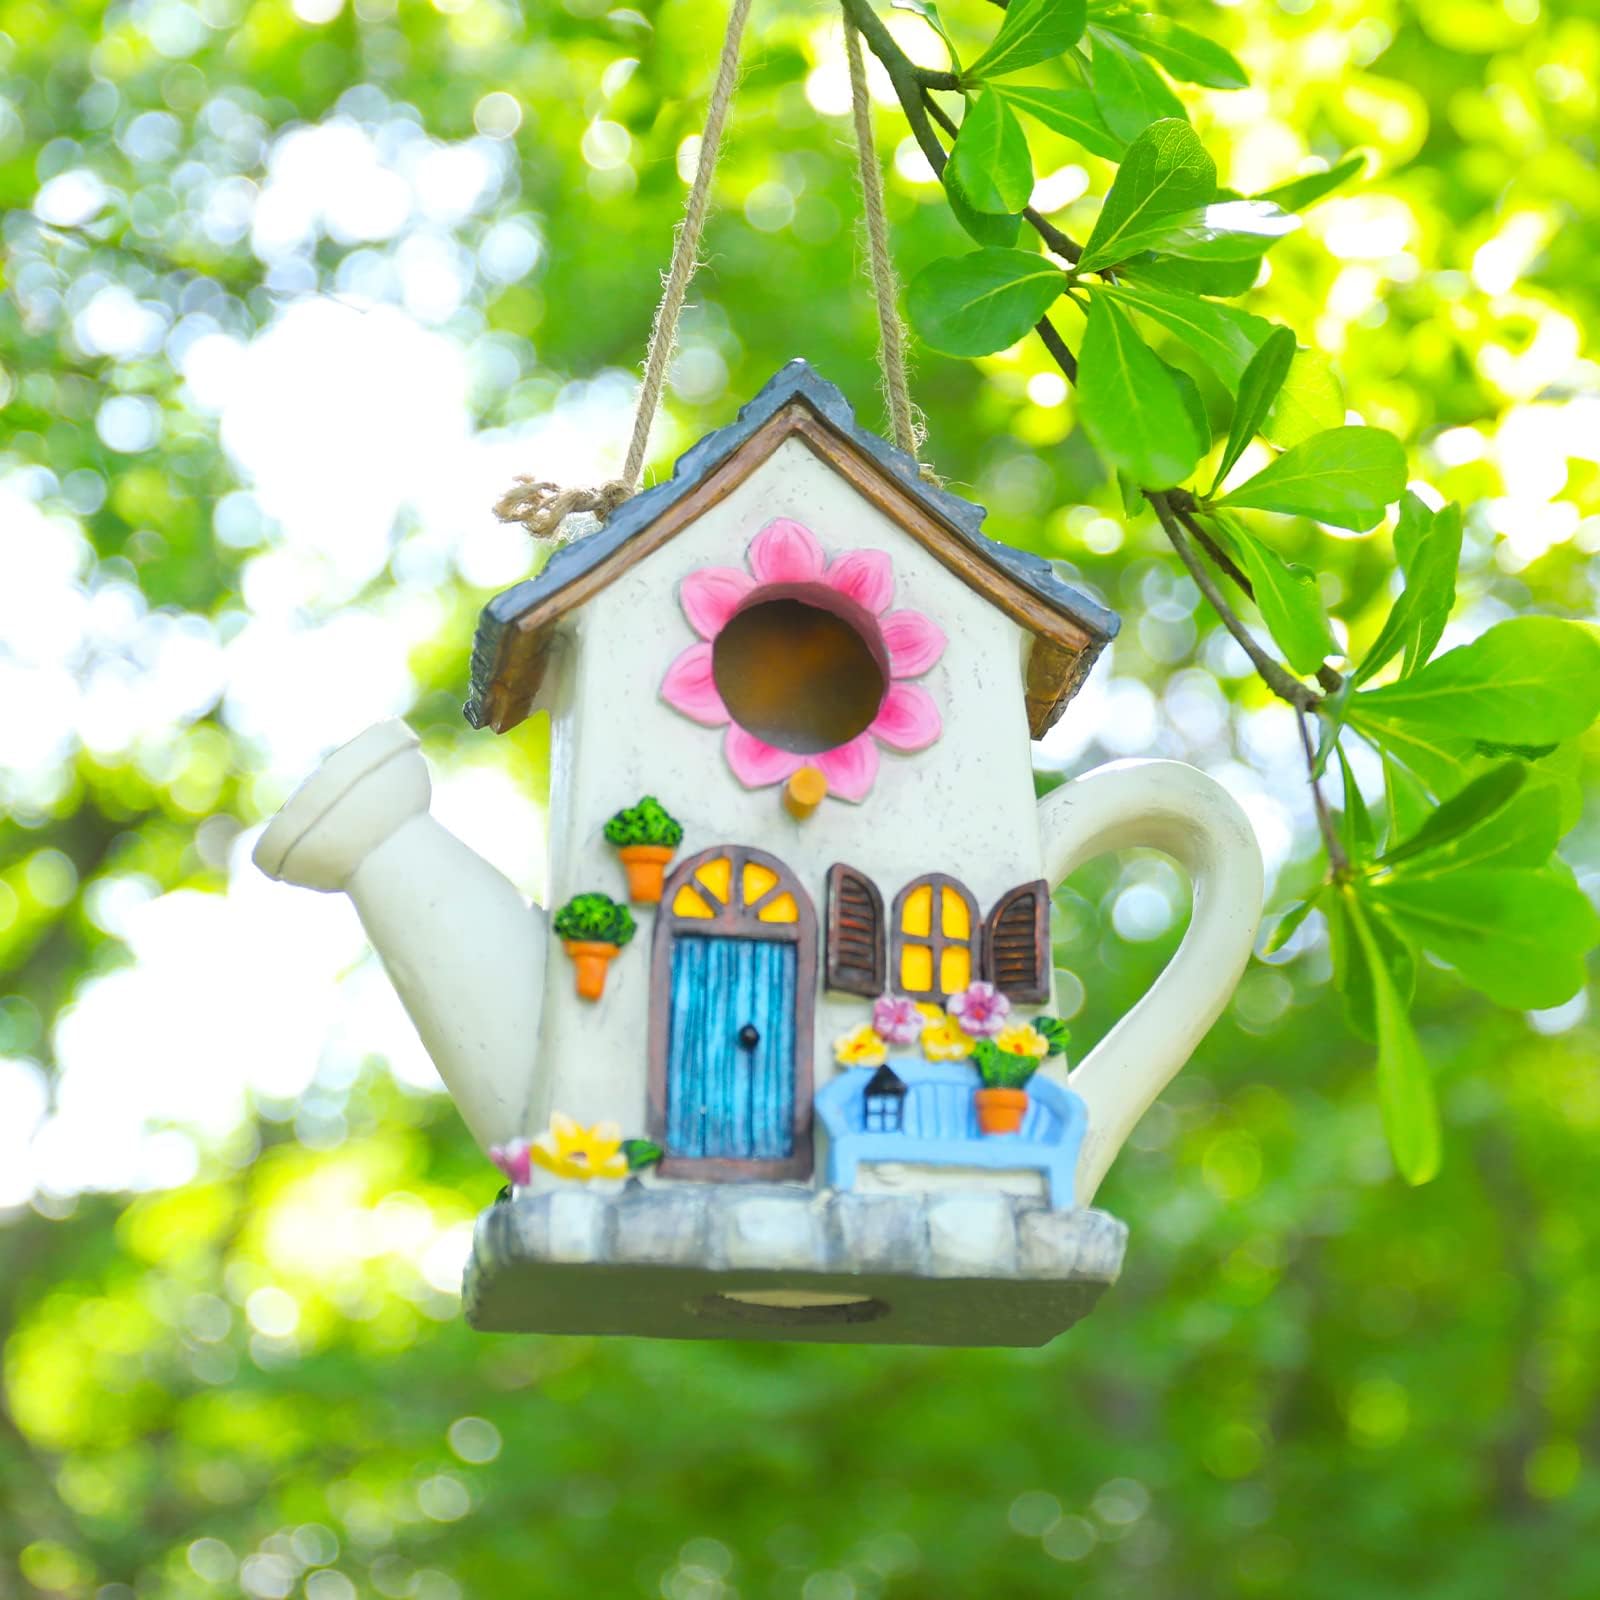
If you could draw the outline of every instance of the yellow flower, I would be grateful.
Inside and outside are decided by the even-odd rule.
[[[887,1051],[885,1042],[869,1024],[863,1024],[849,1033],[836,1038],[834,1042],[835,1059],[842,1065],[873,1066],[881,1065],[886,1061]]]
[[[1019,1022],[1004,1028],[997,1037],[995,1042],[1000,1052],[1043,1059],[1049,1052],[1048,1039],[1029,1023]]]
[[[628,1175],[628,1160],[621,1152],[621,1131],[614,1123],[603,1122],[586,1129],[560,1112],[553,1112],[549,1130],[532,1141],[530,1152],[533,1163],[562,1178],[586,1181],[595,1178],[622,1178]]]
[[[941,1013],[935,1013],[936,1017],[921,1034],[921,1045],[925,1058],[931,1061],[957,1061],[967,1059],[972,1053],[975,1041],[964,1032],[956,1020]]]

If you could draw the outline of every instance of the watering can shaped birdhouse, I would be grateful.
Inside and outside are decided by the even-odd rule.
[[[978,531],[983,511],[928,483],[912,459],[859,427],[840,392],[797,361],[654,486],[485,607],[473,652],[469,722],[504,733],[544,707],[554,723],[547,910],[536,906],[428,816],[429,778],[409,729],[389,721],[335,752],[263,833],[255,859],[274,878],[349,894],[469,1128],[512,1181],[479,1222],[464,1292],[469,1320],[486,1330],[969,1345],[1039,1345],[1073,1324],[1118,1275],[1127,1230],[1089,1202],[1122,1142],[1222,1009],[1246,961],[1261,907],[1261,859],[1244,815],[1215,781],[1173,761],[1116,762],[1035,798],[1030,755],[1117,629],[1117,617],[1063,583],[1044,560],[996,545]],[[1144,999],[1072,1070],[1052,1008],[1050,892],[1086,858],[1136,844],[1164,849],[1190,872],[1195,912],[1182,946]]]

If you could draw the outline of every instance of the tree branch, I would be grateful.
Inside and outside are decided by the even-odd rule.
[[[885,68],[914,137],[936,174],[942,174],[947,158],[929,120],[920,72],[895,42],[869,0],[841,0],[844,13]]]
[[[1171,543],[1199,589],[1270,690],[1301,713],[1313,710],[1321,698],[1269,655],[1239,619],[1189,541],[1191,533],[1217,565],[1248,595],[1254,595],[1248,580],[1195,519],[1193,497],[1183,490],[1144,492]],[[934,85],[925,69],[917,68],[897,45],[868,0],[841,0],[843,10],[887,71],[914,136],[935,173],[942,176],[948,157],[933,124],[952,137],[959,132],[958,126],[927,92]],[[1036,333],[1069,382],[1076,384],[1079,375],[1076,358],[1047,316],[1036,324]],[[1082,253],[1077,243],[1029,207],[1022,214],[1052,252],[1075,264]],[[1326,664],[1317,675],[1324,688],[1336,690],[1343,680]],[[1337,847],[1337,838],[1331,839],[1330,858]]]
[[[1245,652],[1260,677],[1277,696],[1303,712],[1314,708],[1321,698],[1292,676],[1266,652],[1230,607],[1211,574],[1196,554],[1164,491],[1144,490],[1145,498],[1155,511],[1169,540],[1193,579],[1224,625]]]
[[[1201,546],[1215,565],[1253,602],[1255,597],[1252,583],[1228,554],[1199,521],[1195,513],[1195,502],[1187,490],[1175,489],[1168,492],[1169,501],[1182,526]],[[1318,685],[1329,695],[1337,694],[1344,685],[1343,676],[1325,661],[1316,670]]]
[[[1312,738],[1305,713],[1297,711],[1296,720],[1307,765],[1308,779],[1312,794],[1319,830],[1329,858],[1330,869],[1337,879],[1349,872],[1349,862],[1326,802],[1316,770],[1316,743]]]

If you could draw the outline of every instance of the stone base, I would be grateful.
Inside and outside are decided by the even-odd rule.
[[[620,1194],[600,1195],[578,1187],[516,1195],[480,1216],[464,1287],[467,1319],[479,1331],[971,1346],[1041,1346],[1083,1317],[1120,1271],[1128,1231],[1122,1222],[1093,1208],[1054,1212],[1033,1201],[999,1193],[855,1194],[778,1185],[630,1185]]]

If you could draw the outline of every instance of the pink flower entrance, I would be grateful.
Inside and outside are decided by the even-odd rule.
[[[907,680],[922,676],[938,662],[947,641],[941,629],[926,615],[910,609],[892,610],[895,574],[887,552],[864,549],[843,552],[829,561],[814,535],[797,521],[777,518],[756,535],[747,549],[749,572],[727,567],[707,567],[688,574],[681,586],[681,606],[701,641],[677,656],[661,685],[662,698],[683,714],[709,727],[727,726],[723,750],[731,770],[746,788],[759,788],[782,782],[807,765],[822,771],[832,795],[854,803],[866,798],[877,776],[880,744],[904,754],[929,747],[942,733],[941,713],[926,689]],[[850,617],[876,658],[886,665],[887,684],[875,717],[861,734],[831,749],[803,754],[781,749],[735,722],[714,679],[714,651],[718,635],[736,615],[763,601],[778,598],[801,601]]]

